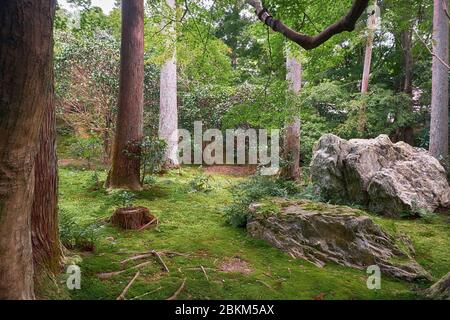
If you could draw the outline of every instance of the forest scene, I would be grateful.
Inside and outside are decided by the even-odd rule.
[[[449,36],[450,10],[446,0],[0,0],[0,300],[253,300],[450,300]],[[262,307],[252,314],[270,312]],[[184,316],[197,312],[182,309]]]

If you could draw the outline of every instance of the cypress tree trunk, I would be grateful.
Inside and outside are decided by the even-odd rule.
[[[38,145],[39,134],[45,109],[52,103],[53,81],[52,73],[53,65],[52,57],[53,45],[52,41],[55,1],[43,0],[24,0],[20,1],[0,0],[0,160],[0,299],[33,299],[33,261],[31,235],[31,215],[34,196],[35,178],[34,166]]]
[[[115,139],[113,148],[112,167],[108,177],[107,186],[113,188],[123,188],[133,190],[138,190],[141,188],[140,181],[140,172],[139,149],[135,146],[142,139],[143,133],[143,106],[144,100],[143,95],[144,73],[144,0],[128,0],[122,2],[122,33],[119,108],[118,112]],[[125,153],[126,150],[134,156]]]
[[[286,128],[284,148],[284,158],[288,161],[288,165],[283,168],[281,174],[285,179],[296,181],[300,178],[301,169],[300,166],[300,147],[301,121],[299,116],[295,116],[292,123],[288,124]],[[287,74],[286,79],[289,84],[289,89],[295,94],[299,94],[301,87],[301,79],[302,69],[300,61],[288,53],[286,63]]]
[[[40,142],[39,150],[35,159],[35,188],[31,219],[32,231],[32,243],[35,274],[44,271],[48,271],[55,274],[60,271],[62,255],[62,250],[60,245],[59,234],[57,202],[58,178],[56,148],[56,129],[55,106],[53,96],[47,105],[40,131]]]
[[[439,160],[446,164],[448,160],[448,80],[448,68],[438,59],[448,63],[448,53],[449,21],[444,10],[444,4],[448,9],[448,0],[434,0],[433,38],[433,53],[434,51],[432,70],[432,105],[430,131],[430,153]]]
[[[168,37],[170,38],[167,42],[168,47],[173,49],[173,54],[171,58],[165,62],[161,70],[160,81],[160,107],[159,130],[159,137],[167,142],[167,147],[165,163],[165,167],[169,168],[178,166],[178,123],[177,100],[177,77],[176,54],[176,31],[174,26],[172,23],[168,30]],[[166,0],[167,5],[172,11],[173,20],[176,20],[175,4],[175,0]]]

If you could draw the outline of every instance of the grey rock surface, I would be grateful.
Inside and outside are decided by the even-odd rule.
[[[359,139],[345,140],[331,134],[327,134],[321,138],[315,146],[311,166],[311,179],[317,191],[327,200],[336,200],[365,205],[373,211],[392,217],[397,217],[403,214],[412,214],[434,212],[439,209],[449,210],[450,206],[450,189],[445,171],[441,164],[424,149],[416,148],[402,142],[393,144],[387,135],[381,135],[375,139]]]
[[[250,209],[252,213],[247,224],[247,231],[251,236],[265,241],[297,258],[304,258],[319,267],[324,266],[326,262],[333,262],[345,266],[363,270],[372,265],[379,265],[382,274],[409,281],[422,280],[432,280],[429,275],[413,258],[414,250],[410,241],[405,237],[394,237],[387,233],[368,216],[362,215],[360,211],[346,207],[303,201],[273,200],[272,204],[253,204]],[[274,206],[280,209],[273,210]]]

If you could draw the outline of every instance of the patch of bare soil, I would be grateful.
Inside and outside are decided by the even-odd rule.
[[[209,174],[213,173],[229,175],[238,176],[246,176],[254,174],[256,172],[257,168],[256,166],[240,166],[225,165],[221,166],[212,166],[204,167],[204,169],[205,173],[209,173]]]
[[[250,266],[247,262],[239,258],[228,258],[221,263],[220,267],[220,271],[228,273],[236,273],[249,274],[253,271]]]

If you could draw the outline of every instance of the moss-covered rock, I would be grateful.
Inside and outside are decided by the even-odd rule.
[[[372,265],[378,265],[383,274],[409,281],[422,280],[431,280],[429,274],[414,260],[412,244],[405,236],[399,236],[391,235],[361,211],[343,206],[337,206],[303,200],[295,201],[280,199],[274,199],[251,205],[250,209],[252,213],[247,225],[248,232],[251,236],[264,240],[295,257],[305,259],[322,268],[326,262],[334,262],[341,265],[359,269],[364,269]]]
[[[450,273],[449,273],[441,279],[432,286],[427,290],[427,294],[430,298],[435,299],[439,299],[450,300]]]

